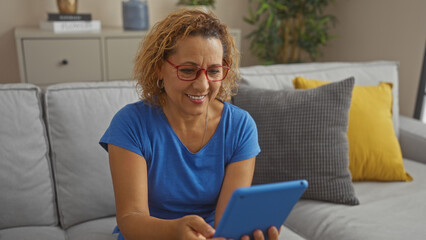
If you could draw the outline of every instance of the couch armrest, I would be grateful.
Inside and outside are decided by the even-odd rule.
[[[400,129],[400,135],[399,139],[401,147],[403,157],[412,160],[424,163],[426,164],[426,125],[419,120],[403,116],[400,116],[400,121],[399,125]]]

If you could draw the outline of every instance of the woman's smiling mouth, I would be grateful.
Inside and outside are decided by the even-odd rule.
[[[190,101],[194,103],[199,104],[203,103],[205,100],[207,95],[192,95],[186,94],[189,98]]]

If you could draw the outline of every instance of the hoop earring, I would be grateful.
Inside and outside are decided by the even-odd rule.
[[[163,89],[164,87],[164,83],[162,79],[158,79],[157,82],[157,86],[159,89]]]

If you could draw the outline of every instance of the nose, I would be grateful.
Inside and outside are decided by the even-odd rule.
[[[209,87],[209,82],[206,75],[206,70],[201,70],[201,71],[198,77],[194,80],[192,86],[197,90],[205,92]]]

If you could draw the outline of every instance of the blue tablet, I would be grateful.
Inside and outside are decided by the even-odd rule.
[[[217,227],[214,237],[224,237],[228,239],[232,238],[236,240],[240,239],[244,235],[248,235],[253,239],[252,231],[259,229],[263,231],[265,238],[267,237],[267,231],[271,226],[275,226],[279,230],[289,214],[308,186],[308,182],[304,180],[293,181],[265,184],[242,188],[235,190],[229,202]]]

